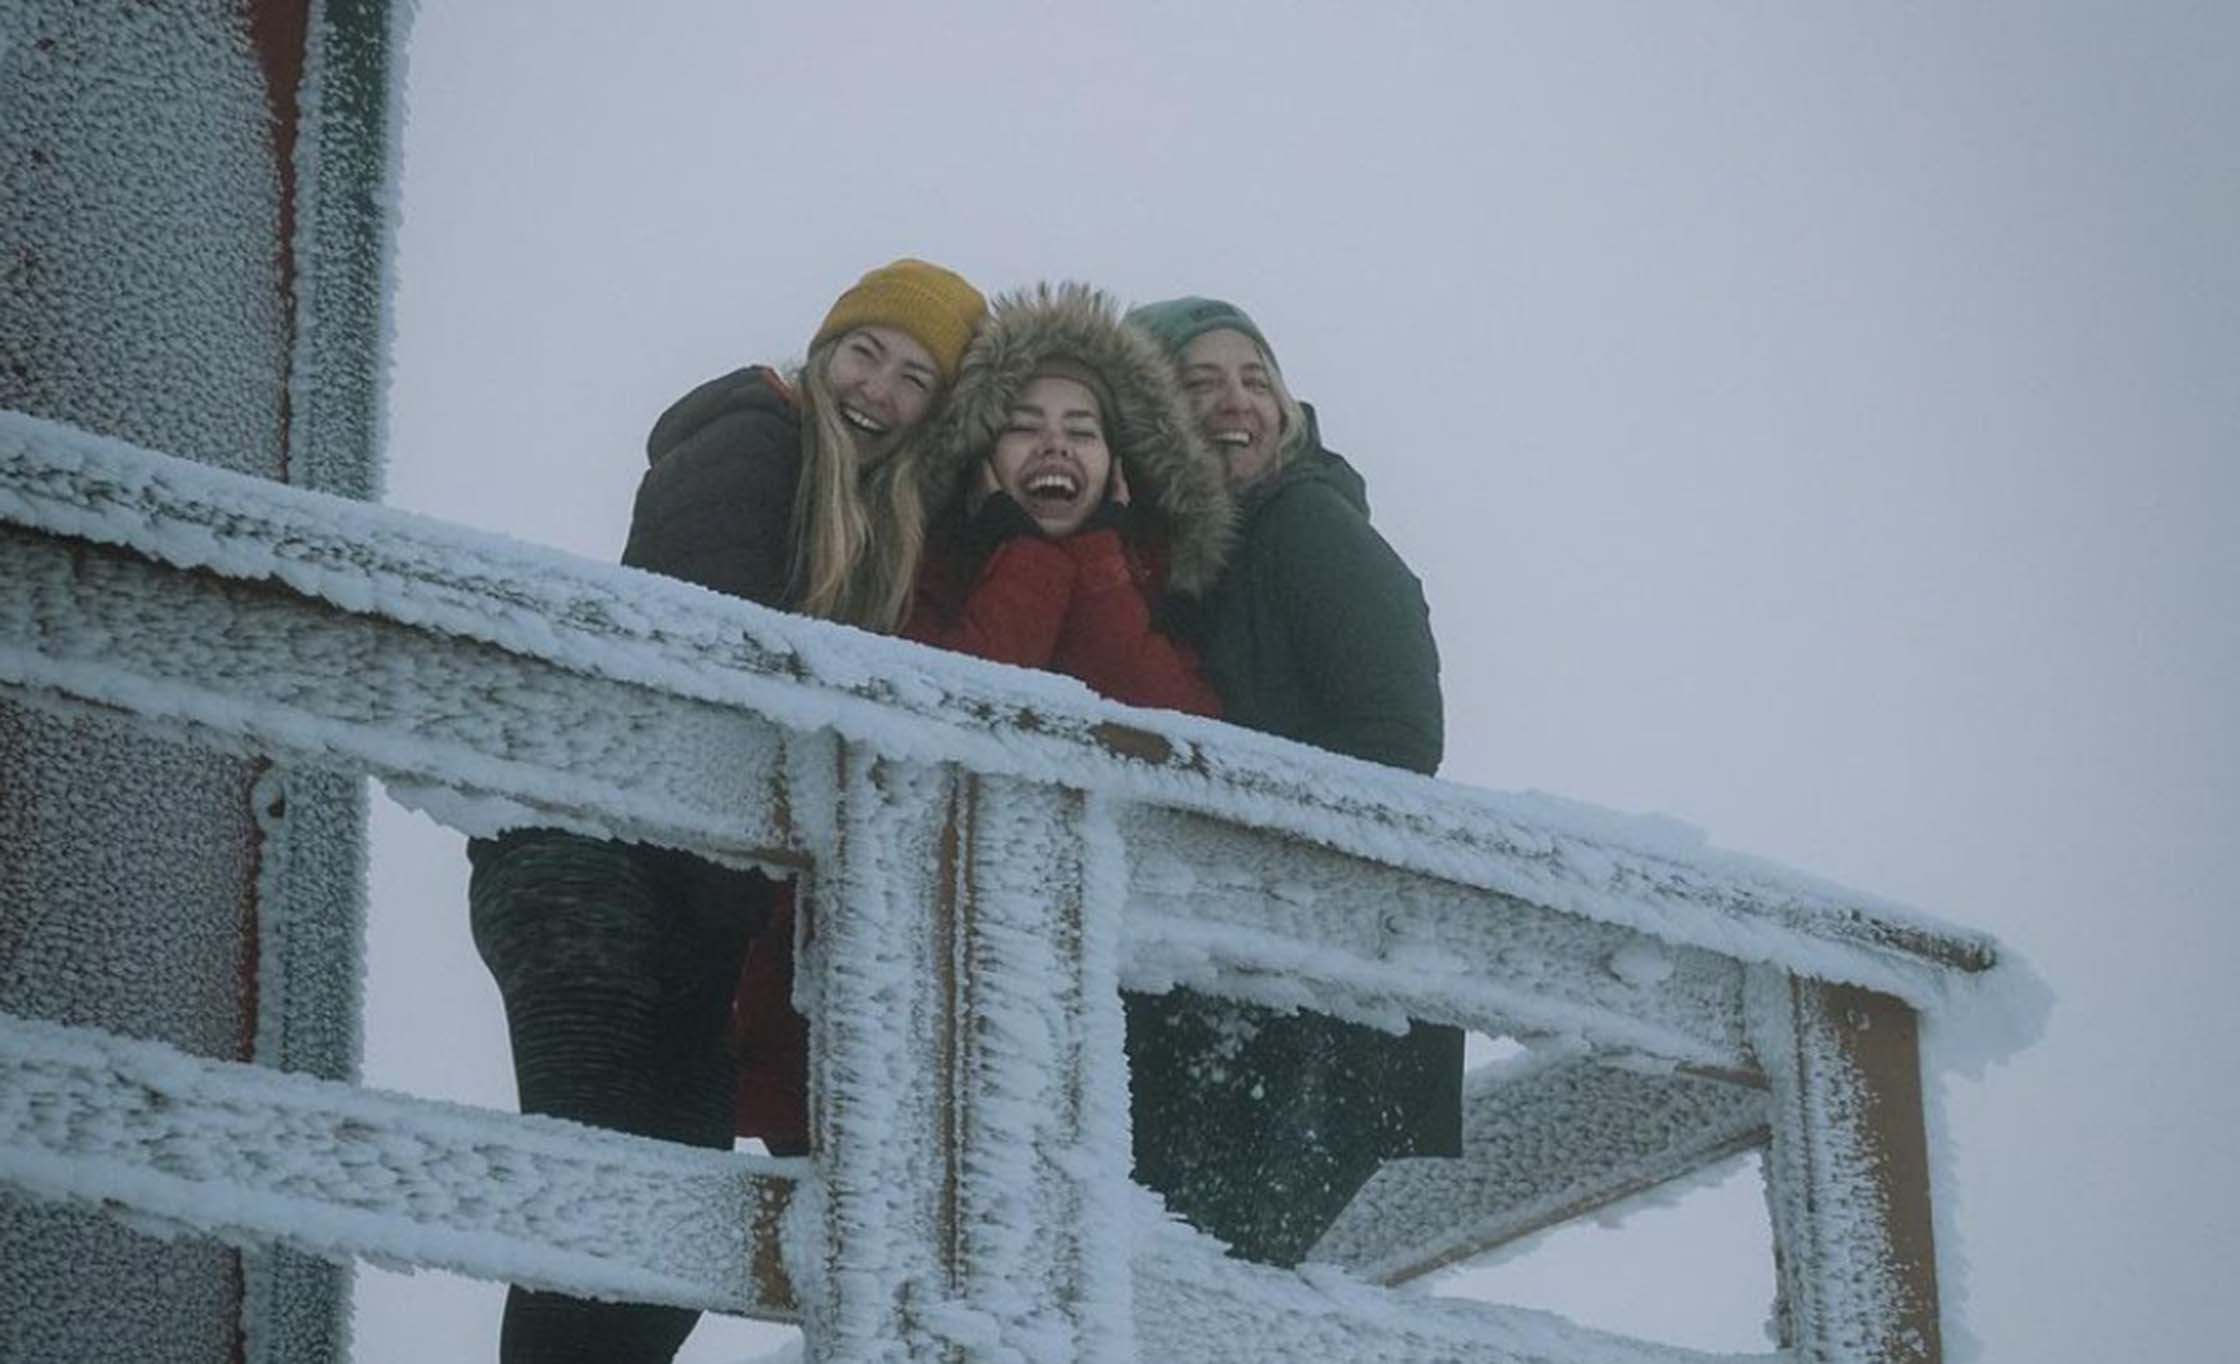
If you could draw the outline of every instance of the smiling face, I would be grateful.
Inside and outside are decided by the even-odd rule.
[[[1203,435],[1225,464],[1227,482],[1233,490],[1249,484],[1274,467],[1285,428],[1273,369],[1257,343],[1241,332],[1224,328],[1206,332],[1189,342],[1180,356],[1180,377],[1184,395]]]
[[[929,350],[906,332],[882,325],[865,325],[841,336],[827,363],[825,376],[838,405],[840,419],[853,435],[860,461],[868,465],[883,458],[930,413],[939,387],[939,374]]]
[[[989,461],[999,487],[1013,498],[1047,536],[1062,537],[1078,529],[1104,498],[1112,461],[1097,400],[1087,386],[1073,379],[1045,375],[1031,380],[1012,406],[1005,426],[998,436]]]

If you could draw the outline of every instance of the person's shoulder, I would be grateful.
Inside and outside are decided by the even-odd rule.
[[[1327,470],[1310,472],[1273,489],[1249,536],[1248,552],[1270,568],[1279,580],[1312,592],[1364,599],[1389,594],[1415,582],[1415,572],[1371,521],[1359,493],[1360,478],[1345,464],[1334,479]]]
[[[670,406],[656,422],[646,441],[649,463],[656,465],[682,452],[719,452],[752,455],[773,447],[789,454],[799,429],[799,404],[791,387],[773,369],[753,365],[702,383]]]
[[[800,428],[768,371],[740,371],[701,386],[667,413],[649,444],[650,461],[635,496],[622,563],[769,604],[780,599],[786,583],[787,532],[800,469]]]
[[[1356,498],[1321,469],[1310,465],[1302,465],[1279,472],[1277,484],[1269,489],[1254,519],[1260,532],[1282,539],[1306,535],[1346,535],[1374,534],[1366,513]],[[1320,460],[1328,457],[1312,453],[1304,458]]]

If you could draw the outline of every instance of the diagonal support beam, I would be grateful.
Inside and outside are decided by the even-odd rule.
[[[1474,1073],[1465,1096],[1464,1153],[1460,1158],[1393,1161],[1372,1178],[1318,1245],[1311,1258],[1337,1264],[1366,1279],[1396,1285],[1620,1201],[1767,1140],[1766,1094],[1760,1089],[1678,1073],[1643,1074],[1607,1066],[1588,1054],[1531,1055]]]
[[[1417,1294],[1395,1294],[1320,1265],[1289,1272],[1227,1258],[1218,1243],[1171,1222],[1144,1227],[1137,1257],[1135,1296],[1140,1359],[1176,1364],[1293,1364],[1297,1361],[1374,1361],[1378,1364],[1792,1364],[1776,1355],[1715,1355],[1586,1328],[1544,1312]]]

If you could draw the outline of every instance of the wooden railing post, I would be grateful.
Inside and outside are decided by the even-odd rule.
[[[1125,884],[1117,835],[1100,802],[1073,790],[888,759],[854,744],[841,749],[835,814],[812,877],[810,938],[803,951],[812,1028],[818,1284],[796,1272],[813,1359],[1114,1360],[1132,1359],[1129,1220],[1111,1174],[1127,1164],[1126,1091],[1117,985],[1120,910]]]
[[[1904,1003],[1886,995],[1759,966],[1750,972],[1746,1020],[1771,1090],[1771,1143],[1766,1170],[1774,1233],[1782,1342],[1800,1364],[1939,1364],[1943,1358],[1916,1016]]]

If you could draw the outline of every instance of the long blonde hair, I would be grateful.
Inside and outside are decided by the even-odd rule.
[[[793,609],[887,634],[898,630],[906,617],[925,542],[926,509],[919,430],[906,434],[900,445],[871,467],[861,467],[853,435],[843,421],[827,373],[831,355],[843,338],[834,337],[813,348],[796,378],[803,397],[802,466],[791,515]]]
[[[1270,471],[1283,467],[1305,448],[1311,433],[1303,407],[1290,391],[1279,368],[1264,345],[1260,349],[1269,371],[1274,396],[1283,428]]]

